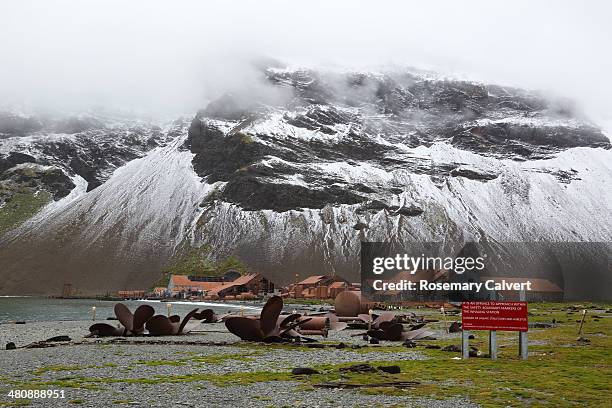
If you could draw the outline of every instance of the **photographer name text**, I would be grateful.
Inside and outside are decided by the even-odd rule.
[[[374,280],[372,284],[374,290],[379,291],[470,291],[479,292],[483,289],[495,291],[531,291],[531,281],[519,282],[508,282],[503,279],[499,281],[491,280],[487,280],[483,282],[430,282],[427,280],[412,281],[406,280],[401,280],[397,282],[389,282],[382,280]]]

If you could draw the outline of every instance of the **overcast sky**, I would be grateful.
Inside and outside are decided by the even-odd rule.
[[[466,78],[545,90],[578,100],[594,121],[612,123],[612,55],[610,51],[612,39],[612,8],[607,1],[506,1],[437,1],[418,2],[398,1],[197,1],[55,1],[1,0],[0,8],[0,104],[15,103],[85,109],[95,104],[139,108],[146,111],[191,113],[217,92],[248,79],[245,61],[254,56],[265,55],[295,64],[359,67],[394,63],[434,69]]]

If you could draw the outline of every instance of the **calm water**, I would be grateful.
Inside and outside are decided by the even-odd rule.
[[[116,301],[105,301],[82,299],[58,299],[27,297],[0,297],[0,323],[14,321],[46,321],[69,320],[92,320],[92,307],[96,306],[96,320],[102,320],[114,316],[113,308]],[[167,315],[167,303],[172,304],[172,313],[182,315],[197,307],[201,309],[210,308],[219,314],[237,310],[242,307],[246,310],[260,310],[260,308],[252,305],[247,305],[224,303],[197,302],[193,303],[181,302],[173,302],[163,303],[156,301],[122,301],[133,311],[141,304],[148,304],[154,307],[157,313]]]

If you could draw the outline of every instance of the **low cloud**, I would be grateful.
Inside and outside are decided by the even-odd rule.
[[[97,104],[158,114],[192,113],[226,90],[244,88],[255,81],[251,62],[255,57],[266,56],[293,64],[335,67],[379,67],[387,64],[415,66],[469,79],[538,89],[577,100],[590,117],[601,124],[612,124],[612,56],[608,51],[612,30],[607,20],[612,8],[607,2],[531,2],[523,0],[505,4],[487,1],[442,1],[417,4],[413,2],[315,1],[290,2],[284,1],[185,1],[179,2],[143,1],[53,1],[4,0],[0,5],[0,105],[12,104],[57,109],[86,109]]]

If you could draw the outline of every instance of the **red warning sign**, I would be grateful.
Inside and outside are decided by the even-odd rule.
[[[511,331],[528,331],[528,315],[527,302],[495,301],[487,301],[483,302],[462,302],[462,327],[466,330],[488,330]]]

